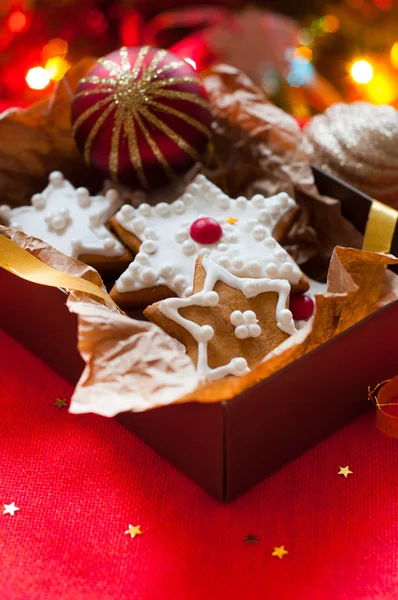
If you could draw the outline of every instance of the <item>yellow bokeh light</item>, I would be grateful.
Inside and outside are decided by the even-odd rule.
[[[396,69],[398,69],[398,42],[395,42],[391,49],[390,55],[391,61],[392,66]]]
[[[297,48],[296,48],[293,55],[295,58],[300,57],[304,58],[309,61],[313,60],[312,59],[312,53],[313,55],[311,48],[310,48],[306,46],[301,46]]]
[[[369,61],[365,60],[366,59],[362,59],[354,62],[351,67],[350,72],[353,79],[356,83],[362,84],[366,84],[370,82],[373,78],[373,68]]]
[[[397,85],[395,85],[391,77],[384,73],[376,73],[371,81],[366,86],[366,98],[371,102],[375,104],[390,104],[397,98],[398,92]]]
[[[322,23],[324,31],[328,33],[332,33],[336,32],[339,28],[340,26],[340,22],[338,18],[334,15],[330,14],[325,16]]]
[[[55,81],[59,81],[65,74],[71,66],[69,62],[62,57],[58,56],[49,59],[46,63],[45,69],[47,72],[51,80]]]
[[[37,90],[41,90],[48,86],[50,82],[50,78],[48,72],[44,68],[40,67],[34,67],[29,70],[25,78],[28,85],[31,89]]]
[[[60,38],[54,38],[47,43],[44,47],[42,51],[42,58],[44,62],[51,58],[57,56],[65,56],[68,51],[68,43],[64,40]]]

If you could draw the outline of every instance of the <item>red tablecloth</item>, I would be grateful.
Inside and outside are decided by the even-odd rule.
[[[54,406],[56,398],[71,397],[72,387],[5,334],[0,332],[1,447],[0,505],[14,503],[21,509],[13,516],[1,514],[0,600],[211,600],[220,599],[309,600],[398,599],[398,442],[384,436],[375,427],[373,413],[367,414],[232,503],[225,506],[208,497],[206,493],[115,421],[92,415],[76,416]],[[124,533],[130,524],[141,525],[143,534],[132,539]],[[281,560],[271,555],[273,547],[284,544],[289,553]],[[349,465],[353,473],[347,479],[337,475],[338,467]],[[260,536],[257,544],[246,544],[242,538],[248,534]]]

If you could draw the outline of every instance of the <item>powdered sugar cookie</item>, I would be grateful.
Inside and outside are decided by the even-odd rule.
[[[296,202],[283,192],[269,199],[257,194],[250,200],[243,197],[231,199],[202,175],[198,175],[180,198],[169,204],[162,202],[154,206],[144,203],[136,209],[126,204],[111,220],[111,226],[127,246],[138,254],[127,270],[120,276],[111,292],[113,299],[123,308],[145,306],[155,301],[174,296],[184,297],[192,293],[193,276],[197,256],[206,253],[215,262],[238,277],[287,279],[295,291],[305,291],[308,287],[305,277],[277,240],[281,240],[289,228],[298,210]]]
[[[22,231],[26,234],[39,238],[66,255],[79,259],[99,270],[101,274],[119,273],[125,269],[132,259],[132,255],[114,235],[104,225],[120,206],[119,196],[115,190],[109,190],[105,196],[90,197],[88,190],[84,188],[75,189],[71,183],[65,180],[61,172],[52,172],[49,177],[49,184],[42,193],[33,195],[31,205],[12,209],[6,205],[0,206],[0,219],[5,225]]]
[[[238,376],[244,374],[257,364],[271,351],[296,331],[291,311],[286,308],[289,299],[290,285],[286,279],[254,278],[237,277],[206,256],[200,256],[197,261],[194,280],[193,295],[185,298],[169,298],[148,307],[144,312],[145,316],[183,344],[196,366],[200,379],[218,379],[231,375]]]

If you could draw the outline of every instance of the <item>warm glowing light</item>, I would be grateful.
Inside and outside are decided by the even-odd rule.
[[[395,42],[391,49],[390,55],[391,61],[392,64],[395,69],[398,69],[398,42]]]
[[[27,18],[25,14],[18,10],[16,10],[9,15],[8,20],[8,26],[11,31],[15,33],[20,33],[26,28],[27,24]]]
[[[44,68],[40,67],[34,67],[36,68],[31,68],[28,72],[26,76],[26,81],[28,85],[31,89],[37,90],[41,90],[45,88],[50,82],[50,77],[48,73]]]
[[[375,104],[390,104],[397,98],[398,92],[397,85],[394,85],[392,78],[385,73],[377,73],[366,87],[366,96],[369,101]]]
[[[373,68],[369,61],[364,59],[356,61],[352,64],[350,71],[353,79],[356,83],[362,84],[366,84],[370,82],[373,78]]]
[[[294,57],[300,57],[304,58],[309,61],[313,60],[312,59],[312,53],[313,55],[311,48],[310,48],[306,46],[301,46],[297,48],[296,48],[294,52]]]
[[[192,59],[188,57],[184,57],[186,58],[182,59],[196,70],[197,67],[197,63]]]
[[[391,9],[392,5],[392,1],[390,0],[374,0],[375,5],[380,9],[383,10],[387,10]]]
[[[311,32],[306,28],[302,28],[304,29],[299,30],[297,37],[298,42],[302,45],[306,45],[306,46],[310,45],[314,41],[314,37]]]
[[[42,57],[44,62],[51,58],[57,56],[65,56],[68,51],[68,43],[64,40],[60,38],[54,38],[47,43],[44,47],[42,51]]]
[[[333,33],[337,31],[338,30],[340,26],[340,22],[338,18],[334,15],[330,14],[331,15],[326,15],[323,19],[323,23],[322,23],[324,31],[328,33]]]
[[[51,58],[46,62],[45,69],[48,74],[50,79],[54,81],[59,81],[65,74],[71,66],[67,60],[59,56]]]

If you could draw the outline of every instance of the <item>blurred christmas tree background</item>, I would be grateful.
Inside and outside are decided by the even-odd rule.
[[[0,0],[0,109],[16,106],[25,106],[47,95],[70,66],[84,56],[101,56],[123,45],[139,45],[147,43],[170,48],[182,58],[188,58],[200,69],[217,60],[232,63],[244,69],[262,85],[271,99],[297,116],[304,118],[338,100],[350,101],[361,99],[377,104],[386,103],[398,106],[398,0],[309,0],[279,2],[273,0],[251,4],[237,0],[199,3],[192,0]]]

